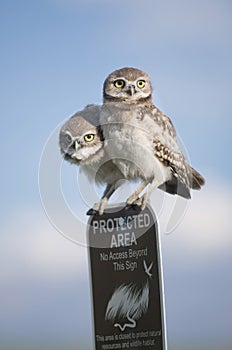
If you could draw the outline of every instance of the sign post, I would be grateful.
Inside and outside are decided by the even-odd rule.
[[[92,292],[92,298],[94,326],[94,336],[95,350],[126,349],[166,350],[165,318],[163,288],[161,258],[157,222],[153,211],[149,205],[143,211],[137,206],[126,209],[121,206],[107,209],[103,216],[95,215],[90,217],[88,225],[89,258]]]

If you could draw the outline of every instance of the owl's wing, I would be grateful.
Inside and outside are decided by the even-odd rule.
[[[180,149],[178,143],[174,126],[170,118],[163,113],[156,107],[153,105],[149,107],[150,111],[149,116],[161,129],[161,135],[156,135],[153,139],[154,155],[166,166],[170,168],[172,175],[171,179],[161,186],[161,189],[165,189],[168,193],[176,193],[186,198],[190,198],[190,188],[196,189],[200,189],[205,182],[203,177],[194,169],[189,165],[186,159]]]
[[[155,123],[161,127],[163,131],[169,133],[169,134],[172,138],[176,138],[176,132],[173,124],[169,117],[166,115],[161,111],[154,105],[151,105],[149,108],[151,111],[152,112],[150,116],[154,121]]]
[[[196,189],[200,189],[204,185],[205,181],[203,177],[194,169],[188,164],[184,156],[181,151],[174,151],[161,143],[158,139],[154,139],[153,143],[154,145],[154,155],[163,163],[170,168],[172,174],[172,178],[159,187],[160,188],[172,194],[178,194],[185,198],[191,198],[190,192],[189,188]]]
[[[190,190],[189,192],[190,185],[190,181],[191,175],[189,167],[182,153],[180,152],[174,151],[160,142],[159,138],[155,138],[153,141],[154,151],[154,155],[166,166],[170,168],[172,175],[171,179],[161,186],[161,189],[163,189],[170,193],[177,193],[181,195],[186,198],[190,198]]]

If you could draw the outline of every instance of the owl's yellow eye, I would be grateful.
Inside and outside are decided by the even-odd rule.
[[[123,79],[119,79],[115,81],[114,80],[114,85],[115,87],[120,89],[124,87],[125,85],[125,81]]]
[[[137,87],[141,89],[144,88],[145,84],[145,81],[143,80],[138,80],[137,83]]]
[[[87,142],[90,142],[94,140],[95,135],[93,134],[87,134],[84,136],[84,140]]]

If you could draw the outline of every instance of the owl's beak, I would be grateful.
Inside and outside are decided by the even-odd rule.
[[[135,93],[135,86],[134,85],[130,85],[129,84],[128,89],[127,91],[130,96],[133,96]]]
[[[75,141],[74,144],[75,151],[78,151],[80,147],[80,145],[78,141]]]

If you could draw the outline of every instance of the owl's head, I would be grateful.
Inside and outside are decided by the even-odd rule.
[[[104,102],[123,102],[131,104],[136,103],[147,102],[151,102],[152,96],[152,88],[149,76],[144,72],[138,69],[134,68],[130,68],[126,67],[115,71],[110,74],[106,79],[104,83],[103,92]]]
[[[61,153],[63,154],[65,159],[72,163],[81,164],[93,161],[99,154],[103,147],[103,140],[102,136],[101,131],[98,126],[99,114],[99,106],[89,106],[82,111],[77,113],[66,122],[60,130],[59,141]]]

